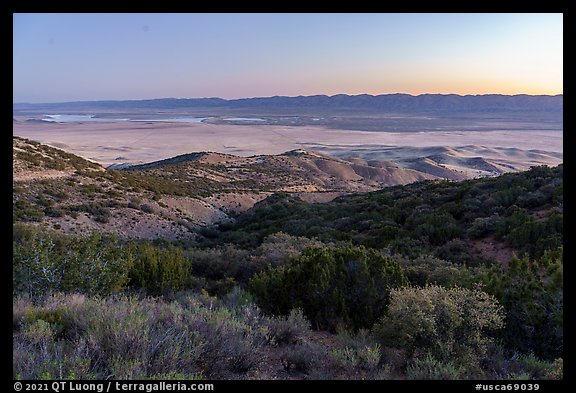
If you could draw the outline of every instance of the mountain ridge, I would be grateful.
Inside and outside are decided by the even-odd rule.
[[[114,100],[74,101],[54,103],[13,103],[13,110],[40,109],[53,109],[57,108],[72,109],[90,108],[95,109],[210,109],[252,109],[256,108],[269,109],[343,109],[373,112],[421,112],[434,111],[459,112],[531,111],[557,112],[563,110],[563,94],[553,95],[533,95],[523,94],[511,95],[493,94],[471,95],[445,94],[427,94],[413,95],[401,93],[374,95],[367,94],[351,95],[346,94],[326,95],[252,97],[252,98],[226,99],[216,97],[192,98],[163,98],[136,100]]]

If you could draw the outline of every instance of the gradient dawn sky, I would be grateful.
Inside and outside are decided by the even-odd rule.
[[[292,14],[288,13],[256,14],[29,14],[13,14],[13,102],[57,102],[83,100],[219,97],[228,99],[245,97],[352,94],[422,93],[463,94],[563,94],[563,14],[538,14],[440,14],[334,13]]]

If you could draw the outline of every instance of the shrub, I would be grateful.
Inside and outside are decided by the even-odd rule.
[[[129,274],[132,285],[142,288],[152,294],[162,294],[168,291],[177,291],[183,288],[188,281],[190,273],[190,262],[183,254],[182,250],[174,246],[170,246],[166,248],[159,248],[147,242],[133,248],[134,261]]]
[[[195,312],[196,316],[191,323],[191,328],[202,338],[203,342],[199,356],[202,367],[208,377],[215,378],[229,378],[231,373],[245,373],[259,364],[262,359],[261,351],[266,342],[267,329],[260,329],[261,320],[258,309],[251,305],[242,307],[236,311],[214,305],[211,300],[209,307],[199,309]]]
[[[498,226],[502,224],[503,220],[499,215],[495,214],[488,217],[479,217],[474,220],[471,225],[467,230],[467,234],[470,238],[475,239],[481,238],[486,236],[494,232]]]
[[[355,369],[362,371],[374,371],[378,368],[381,356],[381,347],[377,342],[376,344],[355,348],[351,347],[337,348],[332,350],[330,354],[333,359],[346,371],[349,372]]]
[[[72,217],[76,218],[78,212],[85,212],[93,216],[95,221],[103,223],[108,223],[111,216],[111,212],[108,207],[101,203],[93,203],[89,204],[72,205],[67,208],[70,213]]]
[[[260,329],[262,321],[258,310],[252,306],[242,306],[238,311],[222,307],[216,299],[207,299],[197,294],[188,294],[180,303],[124,296],[103,298],[90,298],[59,294],[35,305],[28,301],[20,299],[14,299],[14,336],[13,354],[14,378],[31,379],[47,378],[52,379],[103,379],[107,378],[128,379],[158,378],[163,375],[179,376],[183,379],[197,379],[206,376],[212,378],[236,378],[259,364],[262,358],[262,348],[266,342],[266,329]]]
[[[285,348],[281,355],[281,360],[284,368],[288,371],[309,374],[315,366],[320,365],[322,359],[325,355],[324,351],[316,344],[308,343],[310,344],[300,344],[293,346],[285,347]]]
[[[563,358],[556,358],[548,370],[545,376],[544,376],[546,379],[561,380],[563,379]]]
[[[335,330],[339,325],[356,329],[371,326],[382,314],[387,304],[389,291],[393,288],[405,285],[408,281],[398,263],[392,258],[370,249],[343,246],[332,248],[307,248],[300,257],[288,264],[257,275],[250,281],[250,289],[263,309],[274,314],[286,314],[294,307],[302,308],[308,319],[318,328]]]
[[[439,246],[456,237],[461,233],[460,229],[457,225],[456,221],[452,215],[444,212],[427,214],[418,215],[415,221],[417,224],[413,231],[413,236],[417,238],[426,237],[431,245]]]
[[[28,380],[37,379],[50,380],[59,379],[78,379],[82,380],[97,379],[96,375],[91,369],[91,361],[88,355],[85,343],[80,343],[71,351],[64,353],[61,345],[58,345],[54,342],[49,342],[44,348],[40,350],[34,345],[19,336],[14,340],[13,351],[13,379],[20,379]]]
[[[534,354],[520,355],[519,362],[525,373],[527,373],[530,375],[530,379],[545,379],[554,368],[554,363],[543,360],[538,358]]]
[[[154,213],[154,210],[150,205],[146,204],[142,204],[141,206],[140,204],[140,209],[142,212],[149,213]]]
[[[408,366],[406,370],[406,379],[413,380],[449,380],[466,379],[466,369],[461,365],[456,365],[451,362],[441,362],[435,359],[428,353],[423,359],[416,359],[410,364]]]
[[[401,260],[401,265],[411,285],[423,287],[428,284],[434,284],[446,287],[460,286],[467,287],[470,282],[474,282],[476,278],[473,273],[468,267],[460,265],[431,256],[427,255],[423,255],[415,259],[409,260]]]
[[[240,249],[232,245],[228,244],[220,247],[207,249],[192,249],[186,251],[186,255],[191,264],[191,273],[196,276],[204,277],[210,280],[221,280],[230,277],[240,282],[246,283],[254,273],[256,269],[255,265],[249,260],[250,252]]]
[[[53,159],[47,158],[44,160],[46,168],[50,169],[54,169],[62,171],[66,169],[66,166],[64,162]]]
[[[24,237],[15,239],[13,246],[13,274],[14,292],[19,293],[26,293],[33,298],[60,291],[66,292],[73,291],[89,294],[107,294],[122,290],[128,282],[128,272],[132,263],[131,255],[123,248],[115,245],[113,240],[105,238],[98,234],[81,238],[61,236],[53,236],[37,231]]]
[[[321,242],[304,237],[293,236],[282,232],[278,232],[266,237],[263,242],[255,251],[256,256],[252,258],[259,260],[262,260],[261,264],[273,267],[279,266],[287,263],[293,258],[299,257],[306,247],[320,247],[323,245]]]
[[[43,210],[39,206],[32,204],[26,200],[20,199],[13,204],[13,222],[20,221],[31,221],[35,222],[42,221],[44,214]]]
[[[302,339],[310,329],[310,323],[306,318],[301,309],[293,309],[287,317],[275,317],[271,318],[267,325],[270,331],[269,336],[272,343],[276,345],[280,345],[295,344],[302,341]]]
[[[44,345],[52,339],[54,335],[54,332],[49,323],[41,319],[37,319],[37,320],[27,326],[25,330],[23,331],[23,335],[26,339],[34,344]]]
[[[94,220],[97,222],[102,223],[108,223],[110,220],[110,215],[111,217],[110,211],[106,210],[103,211],[99,213],[98,213],[94,216]]]
[[[492,331],[503,327],[504,317],[501,307],[494,298],[479,290],[470,290],[456,287],[448,289],[438,286],[433,285],[420,288],[408,288],[394,289],[390,296],[390,304],[386,314],[374,327],[374,334],[384,345],[408,349],[412,353],[427,352],[440,361],[447,361],[454,358],[474,363],[485,354],[487,345],[491,340],[488,334]]]
[[[462,265],[466,264],[471,266],[473,259],[470,253],[470,247],[469,243],[464,241],[460,239],[454,239],[447,242],[441,246],[437,248],[434,254],[439,258],[458,264]]]
[[[44,191],[49,195],[56,199],[56,201],[61,202],[68,199],[69,195],[63,191],[56,189],[51,188]]]
[[[45,209],[44,212],[46,216],[58,218],[63,217],[65,213],[63,209],[59,207],[49,207]]]
[[[481,278],[485,285],[485,290],[493,294],[504,307],[506,314],[506,328],[500,333],[507,346],[526,354],[531,352],[545,359],[551,360],[562,355],[563,347],[563,272],[562,247],[556,251],[547,251],[541,259],[531,261],[527,256],[520,258],[514,256],[508,263],[508,269],[504,271],[496,270]]]
[[[251,306],[254,304],[253,297],[250,293],[238,286],[234,286],[232,290],[227,293],[224,297],[222,301],[223,305],[227,308],[232,309],[240,309],[246,306]]]

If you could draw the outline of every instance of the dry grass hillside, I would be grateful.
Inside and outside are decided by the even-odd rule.
[[[142,239],[193,240],[195,230],[210,223],[229,220],[275,192],[291,193],[309,201],[326,202],[342,194],[373,191],[388,186],[436,178],[431,175],[397,166],[393,163],[381,161],[373,163],[335,159],[312,151],[296,150],[279,155],[266,155],[243,157],[219,153],[191,153],[164,160],[122,169],[106,169],[98,164],[62,150],[19,137],[13,137],[13,179],[14,221],[30,221],[71,234],[85,234],[96,230],[116,234],[120,237]]]

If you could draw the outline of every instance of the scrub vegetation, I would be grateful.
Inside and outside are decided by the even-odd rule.
[[[308,203],[290,193],[276,192],[253,207],[217,224],[193,228],[195,238],[186,240],[125,238],[101,232],[74,235],[43,224],[43,220],[85,213],[104,222],[115,218],[112,212],[120,205],[148,216],[163,206],[151,202],[150,195],[198,195],[221,186],[215,180],[188,184],[159,174],[155,168],[138,171],[102,171],[63,157],[85,175],[50,179],[34,185],[15,182],[13,212],[13,375],[16,379],[534,379],[563,379],[563,167],[534,167],[528,171],[460,182],[424,181],[367,193],[346,195],[325,203]],[[21,154],[30,165],[49,165],[42,158]]]

